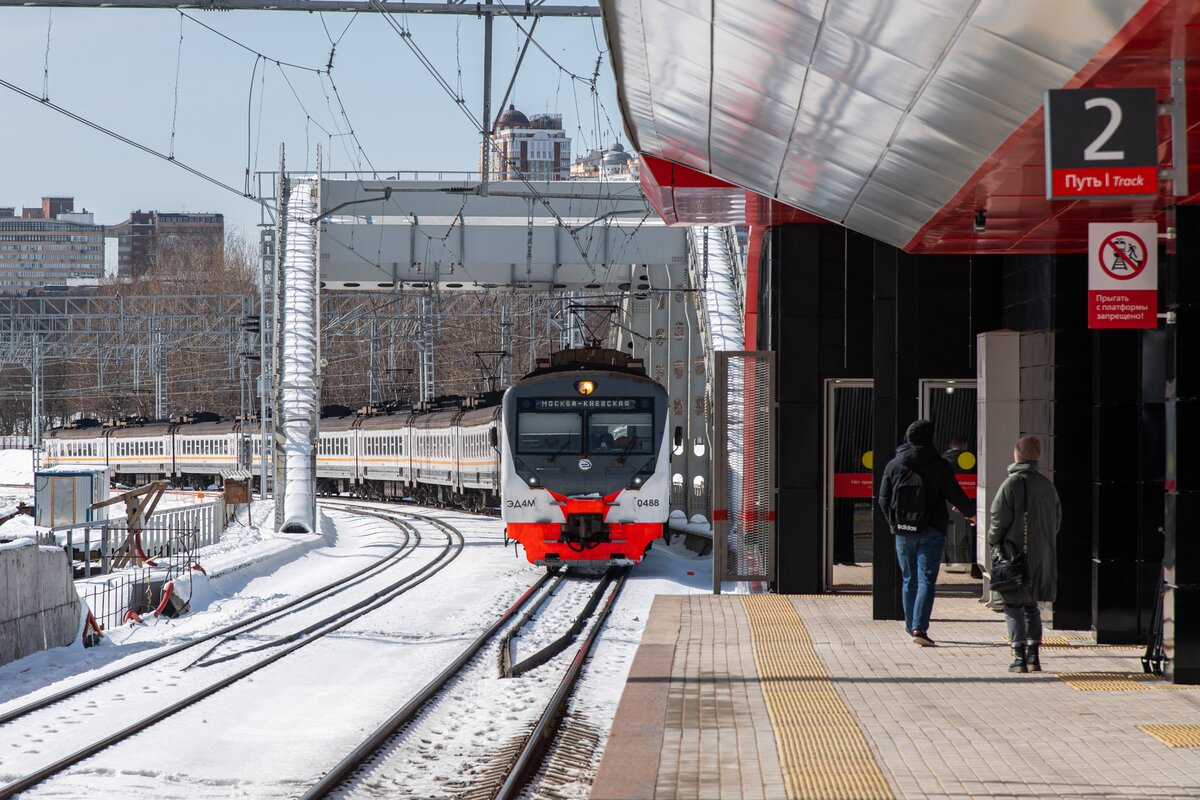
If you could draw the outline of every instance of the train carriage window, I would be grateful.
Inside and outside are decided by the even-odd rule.
[[[551,413],[528,412],[518,414],[517,427],[517,452],[521,454],[536,455],[577,454],[582,453],[582,433],[583,423],[581,415],[576,413]]]
[[[589,454],[626,454],[641,455],[650,454],[654,452],[653,419],[651,414],[641,413],[592,413],[589,418]]]

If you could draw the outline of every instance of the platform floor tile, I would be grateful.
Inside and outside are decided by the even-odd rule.
[[[930,631],[939,646],[920,649],[903,632],[901,622],[872,620],[869,595],[765,596],[657,597],[628,679],[591,796],[599,800],[649,800],[653,798],[874,798],[873,768],[894,798],[1173,798],[1200,798],[1200,747],[1171,745],[1190,741],[1200,710],[1200,692],[1183,691],[1161,679],[1129,677],[1140,668],[1139,651],[1078,647],[1042,651],[1044,674],[1008,674],[1002,616],[965,597],[938,598]],[[1077,691],[1063,678],[1082,675],[1140,687],[1134,691]],[[814,772],[806,785],[795,781],[795,751],[801,749]],[[837,751],[857,753],[858,763],[848,767]],[[860,795],[840,793],[850,781],[858,781]],[[1083,632],[1054,631],[1076,642]]]

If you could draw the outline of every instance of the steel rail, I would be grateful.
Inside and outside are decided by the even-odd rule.
[[[447,532],[447,545],[436,559],[413,573],[408,584],[365,608],[336,622],[317,635],[297,642],[274,654],[236,672],[163,708],[152,714],[25,776],[0,787],[0,800],[5,800],[59,772],[136,734],[274,663],[375,610],[428,579],[454,561],[465,547],[465,539],[451,526],[443,523],[438,526]]]
[[[545,754],[554,739],[559,721],[564,713],[591,649],[628,577],[629,568],[625,567],[615,582],[615,586],[592,629],[577,652],[567,672],[513,764],[504,783],[493,796],[493,800],[508,800],[517,796],[540,765]]]
[[[224,638],[187,666],[184,670],[197,666],[202,668],[226,662],[254,652],[259,652],[291,642],[315,632],[344,615],[356,611],[406,583],[409,578],[405,577],[376,591],[364,598],[299,630],[241,650],[209,659],[208,655],[221,646],[247,633],[273,623],[276,620],[268,620]],[[415,527],[412,531],[413,547],[405,555],[409,555],[419,547],[421,538]],[[325,597],[312,601],[307,607],[314,605],[349,588],[349,584],[339,588]],[[360,512],[351,512],[381,518],[384,515]],[[293,608],[286,613],[292,613],[302,608]]]
[[[314,800],[324,797],[341,784],[376,752],[402,727],[413,719],[462,669],[496,634],[503,625],[522,607],[552,578],[556,578],[556,584],[564,578],[561,574],[548,572],[544,574],[532,585],[484,632],[449,665],[402,707],[394,713],[365,740],[330,770],[313,786],[301,796],[301,800]]]
[[[501,677],[506,678],[516,677],[545,664],[568,648],[576,639],[596,609],[615,577],[614,571],[608,570],[598,583],[588,600],[576,616],[568,630],[549,644],[514,665],[511,660],[511,650],[512,642],[528,619],[523,619],[521,624],[516,626],[507,633],[502,643],[503,660]]]
[[[515,636],[545,604],[553,595],[553,590],[542,594],[537,601],[530,606],[516,623],[511,627],[502,640],[499,652],[500,672],[501,678],[510,676],[512,661],[512,641]]]
[[[329,597],[349,587],[350,583],[372,571],[382,569],[393,559],[400,560],[413,551],[399,555],[409,544],[413,534],[396,522],[405,537],[404,542],[382,558],[364,568],[275,607],[222,627],[198,638],[169,647],[156,654],[42,698],[17,708],[0,714],[0,725],[6,724],[149,665],[222,636],[237,632],[246,627],[265,620],[272,621],[298,610],[300,605],[323,595]]]

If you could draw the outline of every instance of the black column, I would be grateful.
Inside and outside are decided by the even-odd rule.
[[[1175,257],[1167,262],[1164,285],[1169,311],[1176,313],[1175,323],[1167,326],[1166,401],[1166,494],[1164,528],[1164,567],[1168,587],[1164,603],[1164,638],[1167,649],[1169,674],[1175,683],[1200,684],[1200,446],[1200,346],[1200,206],[1179,206],[1176,212],[1177,247]]]
[[[879,487],[886,463],[893,457],[907,427],[917,416],[918,403],[917,314],[917,273],[915,264],[906,263],[911,259],[892,246],[876,242],[874,247],[873,394],[873,449],[875,486]],[[876,506],[873,521],[873,619],[903,620],[899,567],[896,560],[894,536],[882,514]]]
[[[823,572],[822,549],[822,458],[821,390],[818,378],[818,267],[820,241],[818,225],[790,225],[773,228],[771,240],[771,347],[777,352],[777,415],[777,590],[783,594],[820,592]]]
[[[1103,330],[1094,332],[1093,425],[1093,556],[1092,623],[1099,644],[1144,643],[1161,566],[1163,469],[1165,463],[1163,358],[1165,342],[1163,331]]]

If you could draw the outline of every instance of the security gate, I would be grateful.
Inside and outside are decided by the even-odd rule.
[[[713,591],[720,594],[722,581],[774,582],[776,573],[775,556],[775,461],[776,415],[774,369],[774,353],[767,351],[742,352],[718,351],[714,353],[714,445],[711,464],[713,477],[712,512],[714,539]]]

